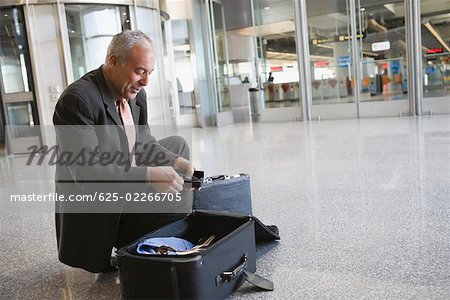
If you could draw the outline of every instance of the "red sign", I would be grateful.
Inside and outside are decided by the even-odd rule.
[[[441,48],[431,48],[433,49],[429,49],[425,52],[428,54],[441,53],[443,53],[443,49]]]
[[[327,61],[318,61],[314,63],[314,66],[317,67],[324,67],[329,65],[329,62]]]
[[[280,66],[274,66],[276,67],[272,67],[270,68],[272,72],[281,71],[282,71],[282,67]]]

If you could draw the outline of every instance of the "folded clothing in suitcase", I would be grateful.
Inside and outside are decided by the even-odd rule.
[[[274,284],[252,273],[256,271],[255,244],[255,221],[254,217],[224,213],[201,211],[194,211],[193,213],[182,219],[154,231],[142,237],[133,243],[118,250],[113,263],[119,267],[120,282],[122,297],[128,299],[170,298],[175,299],[185,298],[194,299],[219,299],[227,297],[242,283],[244,279],[261,288],[272,291]],[[214,235],[212,242],[203,250],[196,253],[182,255],[138,254],[138,247],[143,240],[151,238],[164,237],[172,237],[184,239],[193,244],[197,244]]]

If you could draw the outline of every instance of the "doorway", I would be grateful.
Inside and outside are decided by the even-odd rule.
[[[216,112],[216,126],[220,127],[221,126],[233,123],[233,116],[231,108],[231,102],[229,84],[229,64],[225,20],[223,4],[221,0],[207,0],[207,5],[209,13],[209,21],[211,36],[211,51],[213,60],[214,80],[214,93]]]
[[[38,114],[34,91],[34,85],[31,68],[31,64],[23,11],[22,7],[9,7],[0,9],[0,41],[1,45],[0,66],[0,96],[2,109],[1,113],[2,135],[3,142],[6,146],[7,153],[12,154],[26,153],[30,152],[29,147],[34,145],[40,147],[41,143]]]
[[[333,1],[307,1],[308,27],[310,39],[310,50],[312,102],[312,117],[316,119],[331,119],[394,116],[410,114],[410,110],[407,92],[407,75],[405,28],[405,9],[403,0],[385,0],[381,1],[359,0],[337,0]]]

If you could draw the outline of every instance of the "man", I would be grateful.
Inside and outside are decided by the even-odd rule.
[[[168,193],[180,193],[183,189],[183,180],[179,173],[192,176],[195,168],[189,160],[189,149],[185,141],[179,137],[170,137],[158,142],[151,134],[147,122],[147,111],[146,94],[143,87],[147,85],[155,64],[155,52],[150,38],[144,32],[127,30],[114,36],[108,48],[105,63],[99,68],[88,73],[68,87],[62,94],[55,108],[53,119],[61,158],[56,169],[56,192],[67,197],[75,195],[103,195],[102,201],[109,194],[114,202],[101,204],[112,204],[104,207],[113,208],[112,214],[99,211],[92,213],[71,209],[89,207],[90,203],[78,203],[60,202],[56,204],[56,231],[59,257],[60,261],[68,265],[85,269],[92,272],[110,271],[109,259],[113,247],[119,248],[129,243],[145,233],[179,218],[179,214],[160,213],[156,214],[142,213],[126,213],[115,208],[125,209],[124,199],[126,195],[140,194],[150,188],[153,192]],[[71,158],[64,161],[64,157],[68,152]],[[86,159],[86,152],[91,156]]]

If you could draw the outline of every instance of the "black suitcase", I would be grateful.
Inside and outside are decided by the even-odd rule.
[[[202,211],[194,211],[193,213],[182,219],[154,231],[148,234],[129,245],[118,250],[112,264],[119,266],[119,271],[121,292],[124,299],[136,299],[165,298],[180,299],[184,298],[195,299],[223,299],[229,295],[246,279],[258,287],[268,290],[273,290],[272,283],[252,273],[256,271],[255,244],[255,221],[254,217],[225,213]],[[137,246],[140,240],[151,237],[179,237],[195,243],[214,234],[214,239],[211,245],[201,252],[184,256],[155,254],[145,255],[137,253]]]
[[[194,193],[193,208],[196,209],[233,212],[245,215],[252,215],[251,191],[250,182],[250,176],[242,173],[235,175],[220,175],[203,178],[202,187],[200,191]]]

